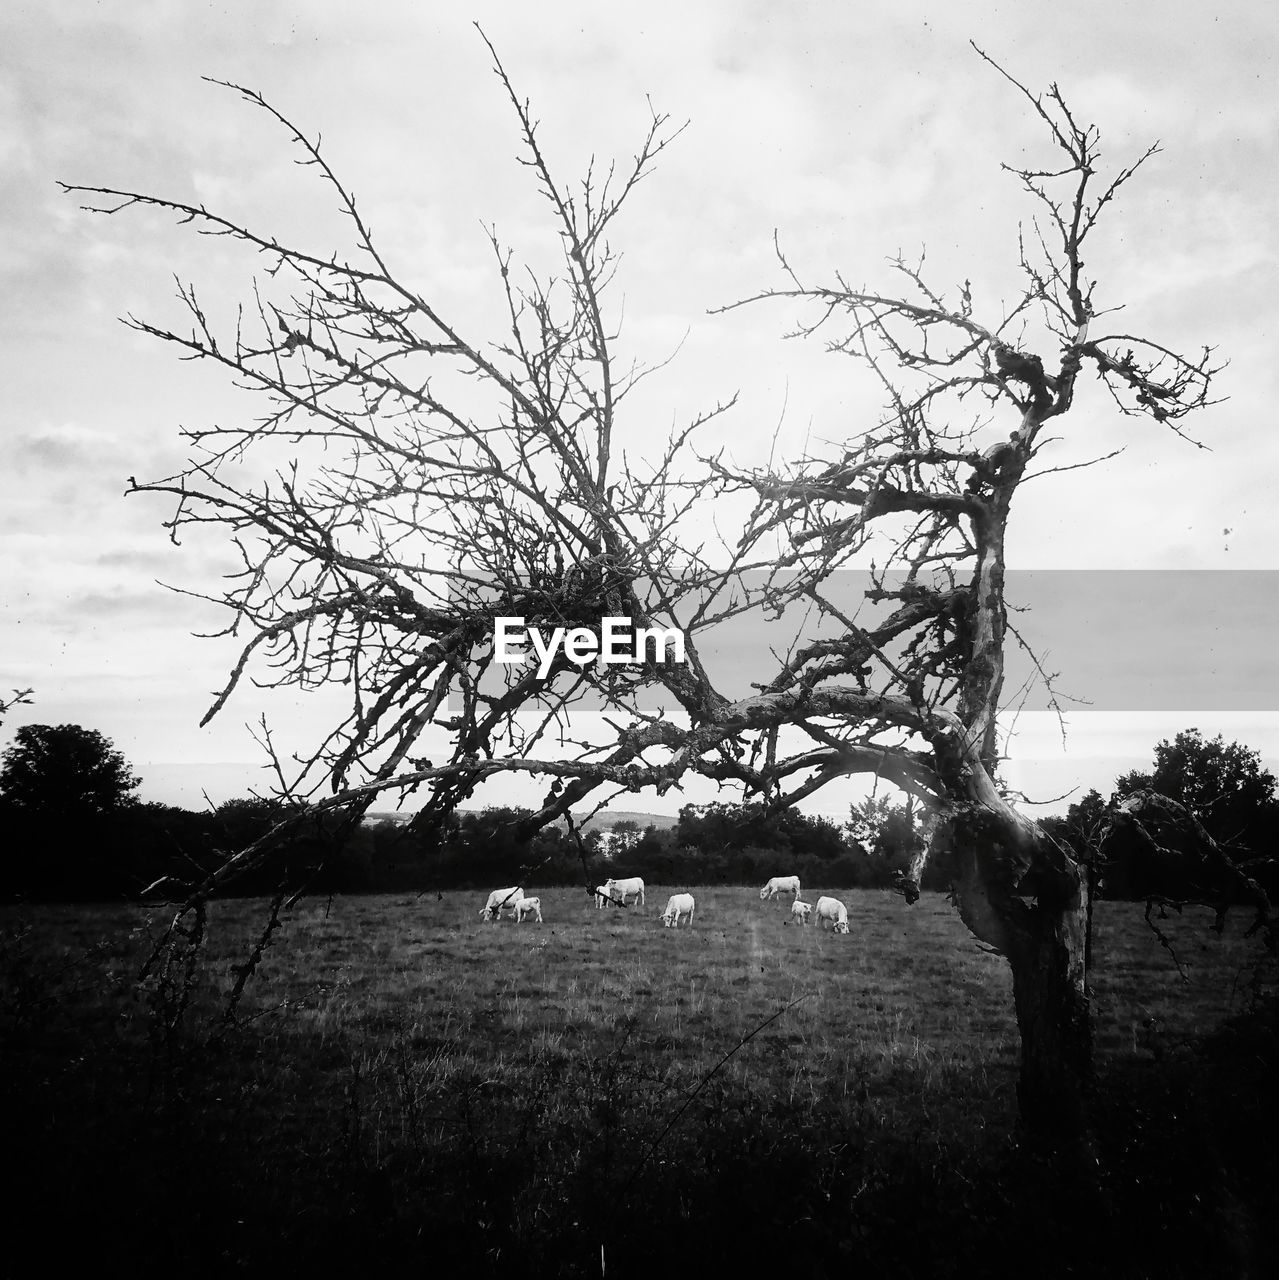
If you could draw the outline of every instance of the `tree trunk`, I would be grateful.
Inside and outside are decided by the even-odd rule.
[[[1086,934],[1084,909],[1078,904],[1055,909],[1043,904],[1025,908],[1019,927],[1020,938],[1009,955],[1013,976],[1015,1010],[1022,1044],[1018,1096],[1021,1119],[1034,1132],[1046,1135],[1082,1135],[1086,1127],[1086,1101],[1092,1074],[1092,1043],[1089,1004],[1085,987],[1084,953]]]
[[[1086,1129],[1086,1103],[1092,1076],[1092,1042],[1089,1003],[1086,989],[1087,887],[1083,870],[1054,845],[1049,848],[1042,832],[1008,806],[987,804],[963,809],[953,818],[950,832],[962,871],[955,895],[963,921],[977,937],[1002,953],[1011,965],[1021,1054],[1018,1096],[1021,1119],[1031,1131],[1047,1136],[1083,1135]]]

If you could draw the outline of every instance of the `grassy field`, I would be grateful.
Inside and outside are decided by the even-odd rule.
[[[16,1218],[96,1257],[125,1231],[129,1258],[223,1272],[388,1265],[462,1275],[601,1275],[801,1263],[800,1274],[947,1275],[1250,1275],[1275,1241],[1276,1161],[1256,1132],[1275,1121],[1273,1040],[1263,1022],[1228,1026],[1268,991],[1273,973],[1236,921],[1218,938],[1200,911],[1162,922],[1185,977],[1130,904],[1099,904],[1095,920],[1093,981],[1099,1075],[1097,1140],[1087,1156],[1042,1152],[1020,1138],[1015,1115],[1016,1039],[1007,966],[975,943],[944,899],[931,894],[909,909],[896,895],[835,890],[849,906],[849,937],[790,925],[784,904],[760,902],[753,888],[699,888],[692,928],[663,929],[659,915],[669,890],[652,885],[646,909],[597,911],[583,891],[541,890],[544,925],[481,922],[482,893],[305,901],[288,914],[230,1023],[224,997],[266,914],[261,901],[213,903],[207,944],[187,967],[181,955],[140,987],[135,976],[166,913],[125,907],[8,908],[0,920],[7,1149],[25,1172]]]

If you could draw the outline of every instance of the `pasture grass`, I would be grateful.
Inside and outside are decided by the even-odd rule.
[[[99,1254],[126,1231],[130,1259],[225,1273],[386,1265],[460,1275],[625,1275],[802,1263],[801,1274],[944,1275],[1241,1275],[1276,1242],[1273,1137],[1275,1052],[1268,1022],[1228,1023],[1266,1000],[1274,971],[1236,921],[1218,938],[1198,910],[1161,922],[1183,972],[1129,904],[1099,903],[1094,921],[1093,982],[1099,1081],[1095,1143],[1083,1154],[1042,1151],[1018,1134],[1015,1099],[1018,1044],[1005,962],[977,946],[943,897],[928,894],[912,908],[887,892],[835,891],[849,905],[849,937],[789,925],[787,908],[739,887],[699,888],[692,927],[665,930],[658,918],[668,890],[653,885],[645,909],[597,911],[583,891],[542,889],[544,925],[481,922],[482,893],[306,900],[290,911],[230,1022],[224,999],[266,913],[261,901],[212,903],[206,946],[138,984],[136,974],[168,912],[120,905],[6,908],[0,918],[0,1006],[6,1151],[23,1176],[14,1222],[53,1234],[64,1253]]]

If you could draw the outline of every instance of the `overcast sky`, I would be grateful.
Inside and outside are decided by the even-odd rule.
[[[0,319],[4,368],[0,470],[0,689],[34,686],[36,703],[9,714],[0,746],[20,724],[77,722],[109,735],[144,776],[143,797],[198,805],[267,784],[246,725],[263,714],[297,743],[323,721],[324,701],[240,693],[207,730],[196,727],[234,657],[231,641],[191,638],[224,625],[215,611],[156,582],[210,591],[231,563],[224,545],[168,543],[158,498],[123,497],[127,476],[158,478],[182,462],[178,429],[251,416],[254,407],[214,372],[188,364],[116,322],[125,313],[176,323],[173,274],[198,283],[216,307],[230,307],[250,283],[221,246],[149,216],[91,217],[55,181],[121,186],[198,202],[325,253],[346,244],[325,192],[294,164],[281,130],[206,76],[254,87],[322,145],[399,268],[480,331],[493,278],[484,225],[536,256],[547,224],[517,154],[516,126],[471,18],[479,19],[539,120],[550,162],[569,181],[594,157],[631,156],[653,108],[689,125],[617,224],[625,356],[652,360],[679,352],[636,405],[655,435],[736,392],[739,406],[711,432],[743,464],[763,460],[776,426],[791,450],[863,427],[876,406],[847,364],[782,337],[796,316],[779,303],[712,316],[711,309],[780,282],[772,250],[774,229],[801,276],[883,283],[887,255],[923,248],[943,285],[971,278],[979,310],[995,316],[1015,277],[1017,224],[1030,213],[1000,165],[1044,157],[1024,103],[968,46],[973,40],[1033,90],[1057,81],[1078,115],[1099,123],[1105,160],[1132,161],[1154,140],[1164,148],[1117,200],[1086,262],[1103,306],[1125,305],[1124,327],[1190,353],[1210,343],[1230,362],[1218,385],[1223,401],[1186,424],[1206,450],[1118,414],[1094,385],[1079,394],[1055,462],[1072,463],[1123,446],[1119,460],[1027,485],[1016,505],[1009,543],[1018,569],[1279,570],[1276,319],[1279,162],[1279,16],[1261,3],[705,3],[302,4],[10,3],[0,8]],[[1279,763],[1279,718],[1272,677],[1251,702],[1228,681],[1215,705],[1199,685],[1181,701],[1173,678],[1153,707],[1101,680],[1111,652],[1161,662],[1171,622],[1074,634],[1071,646],[1093,645],[1094,710],[1074,714],[1065,749],[1045,714],[1024,714],[1006,776],[1037,799],[1111,782],[1117,772],[1149,761],[1155,741],[1191,724],[1250,743]],[[1269,676],[1274,578],[1252,577],[1199,611],[1193,591],[1178,596],[1191,635],[1230,632],[1229,659]],[[685,796],[625,806],[673,809]]]

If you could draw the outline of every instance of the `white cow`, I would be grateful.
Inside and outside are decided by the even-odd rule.
[[[606,885],[601,885],[596,887],[594,891],[596,908],[601,909],[611,902],[616,906],[616,901],[613,897],[609,889]]]
[[[668,900],[662,919],[665,927],[678,927],[679,920],[682,914],[687,916],[687,923],[691,926],[694,909],[694,897],[688,893],[673,894]]]
[[[835,933],[849,934],[849,929],[846,905],[841,901],[832,897],[823,896],[818,899],[816,906],[816,914],[819,925],[824,929],[831,925]]]
[[[760,900],[766,899],[771,900],[782,893],[791,893],[794,901],[798,899],[801,889],[799,876],[794,875],[785,877],[779,876],[772,877],[760,891]]]
[[[792,902],[790,914],[793,922],[802,926],[807,924],[812,907],[812,904],[796,899]]]
[[[523,897],[514,901],[515,916],[517,923],[522,923],[526,914],[535,916],[536,920],[540,925],[543,921],[540,906],[540,897]]]
[[[606,881],[604,889],[614,901],[626,905],[629,899],[635,898],[637,905],[643,906],[645,902],[645,885],[643,879],[638,877],[623,879],[610,878]]]
[[[492,922],[498,920],[502,911],[506,910],[509,914],[514,914],[514,903],[525,896],[521,886],[492,890],[485,905],[478,915]]]

